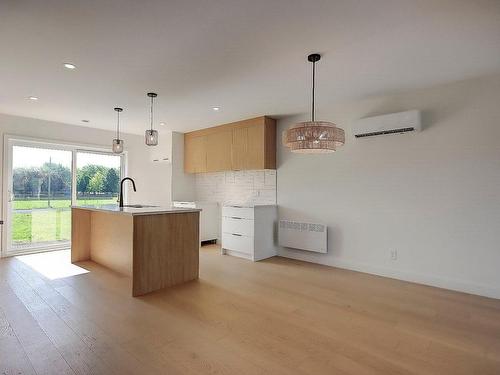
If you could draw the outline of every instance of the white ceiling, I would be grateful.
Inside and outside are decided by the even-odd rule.
[[[126,132],[142,133],[148,123],[148,91],[158,92],[157,120],[166,122],[169,129],[186,131],[260,115],[282,116],[308,112],[310,97],[310,65],[306,60],[307,53],[320,52],[324,57],[318,64],[318,118],[324,108],[343,100],[423,87],[498,72],[500,68],[500,1],[466,0],[212,0],[84,0],[78,1],[56,0],[0,0],[0,112],[99,128],[114,129],[115,123],[114,106],[124,106],[123,127]],[[79,69],[70,72],[62,67],[63,62],[73,62]],[[31,95],[40,97],[36,103],[25,99]],[[221,112],[213,112],[212,106],[221,106]],[[83,124],[81,119],[89,119],[91,123]]]

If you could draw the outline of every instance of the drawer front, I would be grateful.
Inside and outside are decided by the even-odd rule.
[[[254,236],[254,220],[234,218],[232,217],[222,217],[222,232],[230,234],[239,234],[252,237]]]
[[[222,209],[222,216],[225,217],[232,217],[246,219],[254,219],[254,209],[252,208],[244,207],[240,207],[224,206]]]
[[[227,233],[222,233],[222,248],[225,249],[236,251],[248,254],[253,254],[254,250],[254,238],[252,237],[240,235],[231,234]]]

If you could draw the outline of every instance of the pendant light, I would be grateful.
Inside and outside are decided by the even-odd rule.
[[[322,57],[318,54],[312,54],[308,56],[308,61],[312,63],[312,108],[311,121],[301,122],[295,125],[283,132],[283,145],[290,148],[291,152],[308,154],[319,153],[329,153],[334,152],[345,143],[345,134],[343,129],[337,127],[334,123],[325,121],[316,121],[315,116],[315,65]]]
[[[124,148],[124,141],[120,139],[120,132],[119,134],[120,126],[120,113],[124,110],[123,109],[118,107],[113,109],[117,112],[117,130],[116,139],[113,139],[112,149],[113,153],[119,154],[123,152]]]
[[[153,112],[154,100],[157,96],[157,94],[155,93],[148,93],[147,96],[151,98],[150,115],[150,129],[146,130],[145,135],[145,139],[146,145],[150,146],[154,146],[158,145],[158,132],[157,130],[153,130]]]

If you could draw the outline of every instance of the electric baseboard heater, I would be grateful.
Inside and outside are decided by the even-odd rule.
[[[323,224],[284,220],[279,221],[278,237],[280,246],[320,253],[327,253],[327,226]]]

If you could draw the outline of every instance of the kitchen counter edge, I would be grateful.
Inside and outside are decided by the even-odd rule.
[[[144,215],[150,215],[169,214],[182,213],[199,212],[203,210],[199,209],[189,208],[165,207],[144,207],[142,208],[124,207],[121,208],[117,206],[71,206],[72,209],[90,210],[91,211],[119,214],[135,216]]]

